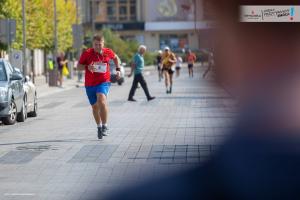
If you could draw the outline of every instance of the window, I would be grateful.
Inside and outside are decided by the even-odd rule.
[[[100,6],[100,2],[96,1],[96,14],[97,16],[102,14],[101,11]]]
[[[14,70],[10,63],[6,62],[5,64],[6,64],[8,71],[7,73],[10,74],[12,74]]]
[[[177,34],[162,34],[164,35],[160,35],[160,49],[164,49],[165,46],[167,46],[171,48],[171,50],[176,51],[182,50],[183,49],[187,49],[189,47],[188,44],[188,38],[187,34],[175,35]]]
[[[116,5],[116,1],[112,1],[110,0],[108,1],[107,2],[107,16],[109,21],[116,21],[117,19]]]
[[[127,6],[126,5],[124,6],[125,5],[119,7],[119,14],[122,15],[127,15]]]
[[[136,9],[137,9],[136,4],[137,6],[136,0],[130,0],[130,5],[129,3],[128,9],[130,9],[129,14],[130,18],[129,16],[130,19],[128,20],[135,21],[137,20],[137,16]]]
[[[108,0],[106,1],[107,9],[107,14],[108,18],[106,18],[110,21],[136,21],[136,0]]]
[[[0,81],[7,81],[7,76],[4,64],[2,63],[4,62],[0,62]]]
[[[127,13],[127,6],[125,5],[123,5],[119,7],[119,20],[122,21],[126,21],[127,19],[128,14]]]

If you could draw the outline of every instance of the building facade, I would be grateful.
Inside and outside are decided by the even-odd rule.
[[[208,49],[212,46],[211,32],[212,26],[212,17],[210,17],[207,7],[208,0],[86,0],[81,3],[82,20],[85,30],[89,30],[94,33],[99,31],[103,28],[109,28],[118,33],[122,38],[129,40],[135,40],[146,45],[152,51],[162,49],[167,46],[176,51],[180,51],[184,49],[191,49],[195,50],[203,48]]]

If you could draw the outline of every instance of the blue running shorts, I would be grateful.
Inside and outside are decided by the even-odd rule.
[[[112,83],[106,82],[101,84],[100,84],[96,86],[86,86],[86,93],[88,97],[90,104],[93,105],[97,102],[97,93],[100,93],[105,95],[106,96],[108,95],[111,84]]]

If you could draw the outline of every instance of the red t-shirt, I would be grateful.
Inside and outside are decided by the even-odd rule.
[[[89,48],[82,54],[79,60],[79,64],[85,65],[85,86],[95,86],[105,82],[110,82],[110,72],[109,61],[110,59],[114,59],[116,55],[115,54],[111,49],[107,48],[102,48],[102,53],[95,52],[94,48]],[[87,66],[92,64],[100,64],[105,66],[106,64],[106,70],[102,68],[102,72],[93,72],[89,71]]]
[[[188,54],[187,58],[188,64],[194,64],[194,63],[196,60],[196,55],[193,53],[189,54]]]

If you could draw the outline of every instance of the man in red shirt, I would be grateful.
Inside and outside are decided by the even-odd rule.
[[[107,96],[109,91],[110,85],[110,73],[109,60],[113,59],[116,67],[117,75],[117,79],[120,78],[120,69],[118,60],[115,53],[109,48],[104,48],[104,36],[95,35],[93,39],[93,47],[86,50],[81,56],[78,63],[78,70],[85,70],[85,83],[86,93],[88,97],[90,103],[92,107],[94,119],[97,124],[98,139],[102,139],[103,136],[107,136],[107,119],[108,113],[107,100]]]

